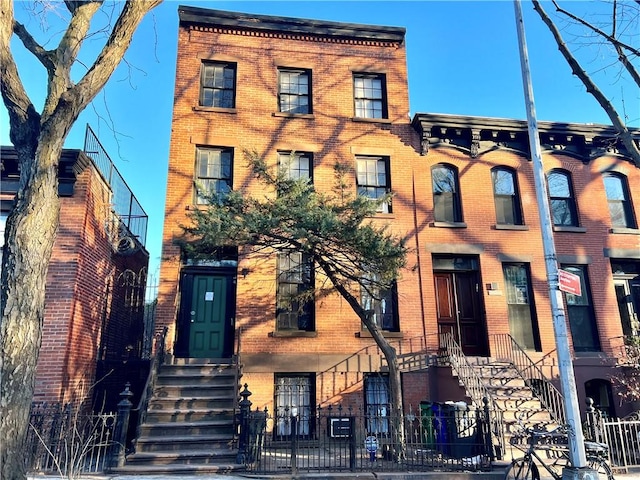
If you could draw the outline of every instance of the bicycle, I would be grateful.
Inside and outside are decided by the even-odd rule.
[[[562,480],[562,468],[569,465],[568,435],[560,426],[551,431],[531,428],[526,428],[523,434],[513,436],[510,443],[524,452],[524,456],[513,460],[505,473],[505,480],[540,480],[539,463],[556,480]],[[588,467],[596,471],[600,479],[604,479],[606,474],[607,480],[615,480],[611,469],[606,459],[608,448],[606,444],[596,442],[584,441]],[[523,447],[519,442],[524,436],[528,437],[527,447]],[[545,453],[546,459],[542,457],[541,452]]]

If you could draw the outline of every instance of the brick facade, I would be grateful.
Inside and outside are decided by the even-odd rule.
[[[34,401],[63,402],[86,398],[96,380],[95,375],[97,361],[115,357],[119,359],[128,358],[130,354],[126,348],[128,344],[138,345],[142,340],[142,306],[137,314],[118,314],[118,309],[131,301],[116,281],[124,271],[132,271],[144,277],[139,301],[144,302],[144,285],[149,256],[143,246],[130,256],[116,255],[107,228],[111,212],[111,190],[90,159],[80,151],[65,149],[60,162],[60,221],[46,280],[45,307],[41,347],[37,370]],[[13,150],[3,147],[3,208],[10,205],[15,190],[11,190],[16,173]]]
[[[445,277],[456,278],[455,261],[462,259],[476,266],[466,276],[474,279],[478,336],[485,345],[477,347],[484,356],[495,348],[495,334],[510,333],[503,263],[525,264],[529,267],[539,341],[532,355],[555,373],[554,340],[532,168],[525,149],[508,139],[521,140],[527,129],[521,122],[470,117],[416,115],[413,120],[409,116],[404,30],[239,14],[181,6],[173,117],[159,295],[156,325],[169,327],[169,347],[180,336],[181,274],[186,266],[174,241],[195,202],[196,156],[198,148],[222,147],[233,150],[233,188],[255,194],[259,191],[243,160],[243,149],[254,150],[274,166],[279,150],[312,153],[314,188],[327,191],[333,183],[333,166],[337,160],[354,166],[358,154],[388,157],[391,188],[394,193],[392,213],[379,214],[375,220],[389,225],[394,232],[406,238],[411,250],[398,284],[400,331],[388,335],[407,349],[412,342],[422,342],[430,352],[437,352],[439,327],[434,268]],[[240,250],[235,278],[235,317],[231,320],[237,338],[240,334],[244,378],[253,394],[254,407],[273,406],[277,374],[314,374],[316,403],[363,404],[362,381],[367,374],[377,372],[376,356],[364,350],[374,343],[348,305],[336,294],[315,304],[315,329],[312,335],[280,335],[276,328],[276,258],[258,259]],[[619,348],[622,331],[610,260],[619,257],[640,263],[640,238],[638,229],[612,230],[601,174],[612,169],[625,174],[634,205],[640,205],[640,171],[616,151],[600,151],[594,140],[577,154],[564,152],[558,145],[546,145],[545,168],[562,168],[572,173],[582,230],[556,232],[557,254],[569,264],[586,264],[602,351],[576,357],[578,385],[592,378],[606,378]],[[495,166],[510,167],[516,175],[524,220],[521,228],[497,228],[491,170]],[[440,163],[457,169],[463,221],[449,224],[435,220],[431,168]],[[415,406],[421,400],[458,400],[462,393],[455,382],[434,369],[403,374],[405,400]],[[278,70],[284,67],[311,72],[312,113],[289,114],[278,111]],[[221,108],[200,105],[201,69],[210,62],[235,66],[234,106]],[[386,81],[386,111],[383,119],[356,118],[354,111],[354,73],[383,74]],[[586,126],[574,126],[582,137],[592,141]],[[557,132],[549,125],[545,134],[557,143]],[[599,126],[593,135],[610,135],[612,131]],[[348,362],[357,351],[358,368]]]

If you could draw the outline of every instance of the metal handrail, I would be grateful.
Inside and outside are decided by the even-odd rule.
[[[490,391],[483,380],[478,374],[474,366],[470,364],[460,345],[457,343],[451,333],[440,334],[440,347],[444,352],[453,371],[458,377],[459,381],[464,387],[474,406],[480,408],[484,407],[493,412],[490,429],[489,428],[490,441],[492,444],[494,437],[501,452],[504,452],[505,441],[504,440],[504,431],[502,413]]]
[[[497,340],[493,343],[496,346],[495,353],[496,358],[510,362],[532,390],[534,394],[549,413],[554,421],[561,425],[566,424],[564,408],[564,399],[562,394],[545,375],[543,371],[539,367],[513,338],[510,334],[496,334],[492,336]]]
[[[154,341],[154,352],[150,363],[150,367],[145,386],[137,406],[133,410],[138,412],[138,419],[136,433],[136,439],[140,436],[143,423],[146,419],[149,402],[153,394],[155,387],[157,376],[160,367],[164,362],[166,338],[168,329],[165,325],[161,331],[156,334]]]

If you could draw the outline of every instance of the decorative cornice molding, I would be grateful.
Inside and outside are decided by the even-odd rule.
[[[465,151],[473,158],[497,148],[507,148],[518,152],[530,158],[527,121],[494,118],[433,114],[415,114],[412,124],[421,136],[421,155],[426,155],[430,146],[441,145],[453,146]],[[612,154],[629,158],[624,147],[613,127],[605,125],[577,124],[546,122],[538,122],[541,146],[546,152],[567,154],[586,162],[603,155]],[[640,129],[631,129],[634,138],[640,146]]]

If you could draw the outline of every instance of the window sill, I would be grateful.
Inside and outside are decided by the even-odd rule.
[[[502,230],[523,231],[528,231],[529,227],[525,225],[521,225],[501,224],[497,224],[493,226],[495,230]]]
[[[579,233],[586,233],[587,231],[588,230],[584,227],[570,226],[553,226],[553,231],[556,232],[560,232]]]
[[[192,107],[192,111],[211,112],[226,113],[230,114],[234,114],[238,113],[236,108],[231,108],[211,107],[199,106],[196,106]]]
[[[464,222],[446,222],[437,221],[430,223],[431,228],[432,227],[439,228],[467,228],[467,224]]]
[[[317,332],[313,331],[292,330],[288,331],[277,331],[269,332],[268,337],[290,338],[313,338],[317,337]]]
[[[273,117],[292,118],[294,118],[315,119],[315,115],[311,114],[290,113],[284,112],[273,112],[272,115]]]
[[[613,234],[623,234],[636,235],[640,235],[640,229],[633,228],[615,227],[608,230]]]
[[[370,123],[377,123],[390,124],[391,120],[387,118],[376,118],[356,117],[352,117],[351,121],[355,122]]]
[[[403,338],[403,333],[401,332],[382,331],[383,336],[386,338]],[[367,330],[364,331],[356,332],[355,335],[356,338],[372,338],[372,337],[371,333]]]

